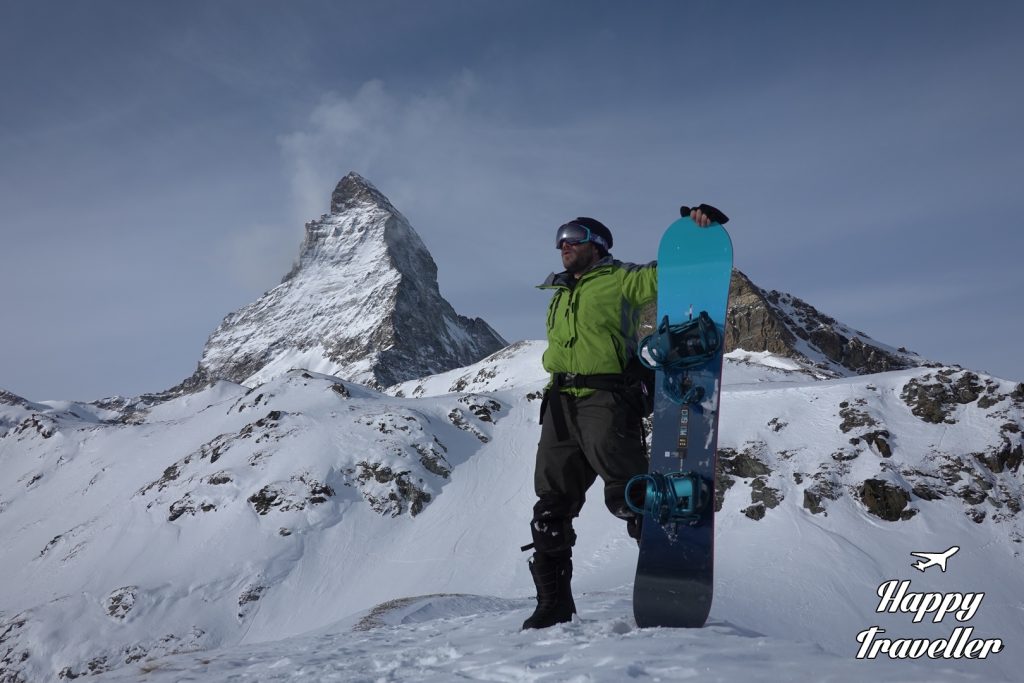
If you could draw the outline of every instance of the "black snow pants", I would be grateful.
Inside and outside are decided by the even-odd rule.
[[[635,475],[648,473],[648,463],[642,437],[641,418],[620,393],[598,390],[580,399],[564,393],[556,394],[562,405],[568,439],[559,440],[551,413],[551,398],[542,417],[542,429],[537,451],[534,482],[537,497],[531,527],[537,553],[569,557],[576,539],[571,520],[579,515],[587,491],[599,475],[604,482],[604,503],[612,514],[626,521],[630,537],[639,538],[641,518],[627,507],[624,496],[626,483]]]

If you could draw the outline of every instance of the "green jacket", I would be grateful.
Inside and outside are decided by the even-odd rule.
[[[657,262],[640,265],[620,262],[607,255],[578,279],[566,272],[551,274],[539,288],[555,290],[549,306],[546,323],[548,346],[543,356],[543,367],[550,373],[602,374],[619,373],[636,351],[636,335],[640,314],[644,305],[657,298]],[[588,395],[593,390],[576,389],[568,391],[578,395]]]

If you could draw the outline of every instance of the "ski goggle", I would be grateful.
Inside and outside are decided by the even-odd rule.
[[[592,242],[598,245],[607,251],[608,246],[604,238],[599,235],[593,234],[591,230],[585,226],[574,222],[570,222],[561,226],[556,233],[556,249],[561,249],[563,242],[567,242],[573,245]]]

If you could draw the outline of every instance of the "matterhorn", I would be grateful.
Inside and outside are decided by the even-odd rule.
[[[209,338],[195,373],[186,383],[193,388],[217,380],[227,380],[250,386],[270,380],[297,366],[378,388],[468,365],[506,346],[506,342],[482,319],[459,316],[439,292],[436,263],[407,219],[368,180],[353,172],[341,179],[331,196],[331,212],[307,224],[299,258],[282,282],[256,301],[227,316]]]

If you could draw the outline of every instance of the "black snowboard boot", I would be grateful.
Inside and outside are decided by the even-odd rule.
[[[571,557],[554,557],[545,554],[535,553],[529,561],[529,567],[537,589],[537,609],[523,624],[523,630],[545,628],[559,623],[570,622],[576,610],[571,591],[572,564]]]

